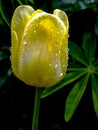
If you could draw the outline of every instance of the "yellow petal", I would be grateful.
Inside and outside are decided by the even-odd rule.
[[[21,80],[22,80],[29,85],[35,86],[38,87],[44,87],[48,86],[49,87],[57,83],[58,82],[65,76],[66,72],[68,57],[68,37],[66,37],[67,31],[66,32],[66,27],[64,23],[58,16],[49,14],[44,12],[40,12],[33,16],[28,22],[24,30],[19,52],[20,59],[19,60],[19,69]]]
[[[31,6],[26,5],[22,5],[18,7],[17,7],[12,17],[11,26],[11,45],[12,43],[11,48],[11,59],[13,72],[18,76],[16,77],[19,77],[18,70],[18,66],[17,68],[18,64],[18,56],[19,58],[18,54],[18,50],[20,46],[20,42],[22,38],[24,29],[27,23],[27,22],[34,10]]]
[[[17,35],[19,43],[21,41],[23,33],[25,26],[27,23],[27,22],[34,11],[34,9],[30,6],[26,5],[22,5],[18,7],[17,7],[13,15],[11,25],[11,31],[15,31]]]
[[[64,23],[66,27],[67,31],[68,31],[69,28],[69,24],[67,14],[65,12],[58,9],[55,9],[53,13],[53,14],[58,16]]]
[[[11,33],[12,37],[12,41],[11,41],[13,44],[11,48],[11,63],[13,71],[16,75],[19,79],[17,67],[18,65],[18,61],[17,63],[18,59],[17,55],[18,51],[18,39],[17,35],[15,31],[14,31],[12,32]]]

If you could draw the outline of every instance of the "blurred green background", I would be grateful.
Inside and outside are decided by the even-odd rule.
[[[73,68],[82,68],[85,66],[77,62],[75,58],[75,52],[72,58],[73,52],[76,44],[80,48],[84,48],[85,52],[92,48],[90,47],[94,48],[94,64],[96,67],[96,81],[94,83],[92,79],[92,85],[90,81],[91,77],[89,79],[87,87],[83,96],[80,103],[78,101],[78,106],[75,111],[73,115],[67,123],[66,117],[64,120],[64,115],[66,100],[70,91],[71,91],[77,80],[68,84],[64,87],[46,97],[41,99],[41,103],[39,119],[39,130],[71,130],[88,129],[92,127],[94,130],[98,130],[98,120],[96,114],[96,112],[98,116],[98,108],[96,107],[98,102],[95,103],[95,110],[93,105],[94,99],[92,101],[92,90],[91,86],[97,86],[98,84],[98,58],[97,54],[98,46],[97,42],[98,40],[98,0],[0,0],[0,121],[0,130],[6,130],[6,126],[10,130],[30,130],[32,125],[32,120],[34,103],[35,89],[34,87],[28,86],[14,76],[11,70],[10,56],[11,36],[11,32],[10,28],[11,20],[13,13],[16,7],[22,4],[30,5],[34,7],[34,9],[41,9],[49,13],[52,13],[54,9],[58,8],[66,12],[68,16],[69,20],[69,26],[70,24],[69,31],[69,59],[68,74],[71,70],[73,65]],[[96,88],[96,94],[98,94],[98,88]],[[71,43],[75,43],[75,45],[71,45]],[[91,46],[87,48],[90,44]],[[84,45],[83,42],[86,42]],[[80,80],[79,76],[78,81]],[[98,95],[96,98],[98,99]],[[88,44],[87,42],[88,37]],[[81,52],[84,53],[84,51]],[[78,56],[78,51],[77,54]]]

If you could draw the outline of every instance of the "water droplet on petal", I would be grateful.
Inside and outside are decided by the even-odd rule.
[[[36,30],[32,31],[35,33],[36,33]]]
[[[64,65],[63,63],[63,67],[66,67],[65,63]]]
[[[68,63],[67,62],[66,67],[68,67]]]
[[[52,66],[51,62],[50,64],[49,62],[49,66]]]
[[[51,29],[51,32],[53,32],[53,29]]]
[[[10,62],[12,60],[12,56],[10,56]]]
[[[61,30],[61,34],[63,31],[64,30]]]
[[[60,77],[64,75],[63,74],[62,72],[60,73],[59,74]]]
[[[68,53],[69,51],[68,47],[67,49],[66,47],[65,52]]]
[[[69,57],[67,55],[66,59],[69,60]]]
[[[24,40],[24,45],[28,44],[27,43],[27,40],[25,38]]]
[[[38,28],[39,24],[39,23],[37,23],[36,25]]]
[[[55,65],[55,68],[59,67],[58,66],[57,62]]]
[[[59,49],[56,53],[56,57],[57,56],[60,54],[60,50]]]

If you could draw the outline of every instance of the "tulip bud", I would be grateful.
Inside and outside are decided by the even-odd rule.
[[[58,9],[54,10],[54,13],[52,14],[47,13],[41,10],[38,10],[34,11],[34,9],[30,6],[26,5],[22,5],[18,7],[17,7],[12,17],[11,26],[11,65],[13,73],[20,79],[26,83],[26,84],[37,87],[50,87],[54,85],[63,79],[66,73],[67,66],[68,62],[68,33],[69,25],[67,15],[62,11]]]

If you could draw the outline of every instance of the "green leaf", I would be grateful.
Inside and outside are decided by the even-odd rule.
[[[29,3],[30,1],[33,5],[34,1],[33,0],[29,0]]]
[[[84,52],[87,58],[88,58],[89,50],[89,49],[88,45],[89,47],[88,43],[89,45],[90,33],[86,32],[85,32],[83,36],[83,41],[82,46],[84,50]]]
[[[17,0],[17,1],[20,5],[27,4],[28,4],[28,0]]]
[[[98,78],[94,75],[92,75],[92,92],[93,100],[94,108],[96,113],[97,119],[98,117]]]
[[[71,41],[69,41],[69,54],[75,59],[79,62],[85,65],[87,65],[87,64],[84,53],[80,47],[75,43]]]
[[[98,76],[98,71],[96,73]]]
[[[84,66],[80,64],[74,63],[76,62],[69,61],[67,71],[74,71],[85,70]]]
[[[12,74],[12,70],[10,69],[8,69],[7,74],[2,76],[1,78],[0,76],[0,87],[4,86],[3,85],[8,79],[11,75]]]
[[[69,121],[73,115],[75,111],[75,110],[77,107],[84,93],[88,82],[89,76],[89,74],[85,75],[79,82],[78,81],[71,91],[68,96],[66,101],[65,110],[64,116],[66,121]]]
[[[9,27],[10,25],[11,22],[6,10],[6,9],[3,2],[5,1],[1,0],[0,1],[0,12],[2,16],[2,17]]]
[[[66,74],[65,78],[60,82],[54,86],[49,88],[46,88],[42,91],[41,98],[44,98],[48,96],[58,90],[67,85],[76,80],[86,73],[86,71],[82,70],[74,72],[73,72]]]
[[[95,70],[98,71],[98,66],[97,67],[96,65]]]
[[[95,23],[95,31],[96,35],[98,35],[98,17]]]
[[[0,87],[2,87],[2,86],[7,80],[7,76],[3,76],[1,77],[0,78]]]
[[[3,46],[1,47],[0,48],[0,62],[5,59],[10,57],[9,56],[8,54],[9,52],[9,47],[7,46]],[[7,54],[7,52],[8,52],[8,53]]]
[[[6,55],[2,56],[2,53],[0,51],[0,62],[5,59],[10,58]]]
[[[23,4],[21,0],[17,0],[17,1],[21,6]]]
[[[94,60],[94,56],[96,49],[96,39],[94,35],[88,32],[85,32],[83,38],[83,42],[82,46],[84,50],[86,56],[88,60],[88,63],[91,64],[92,64],[93,60]]]

